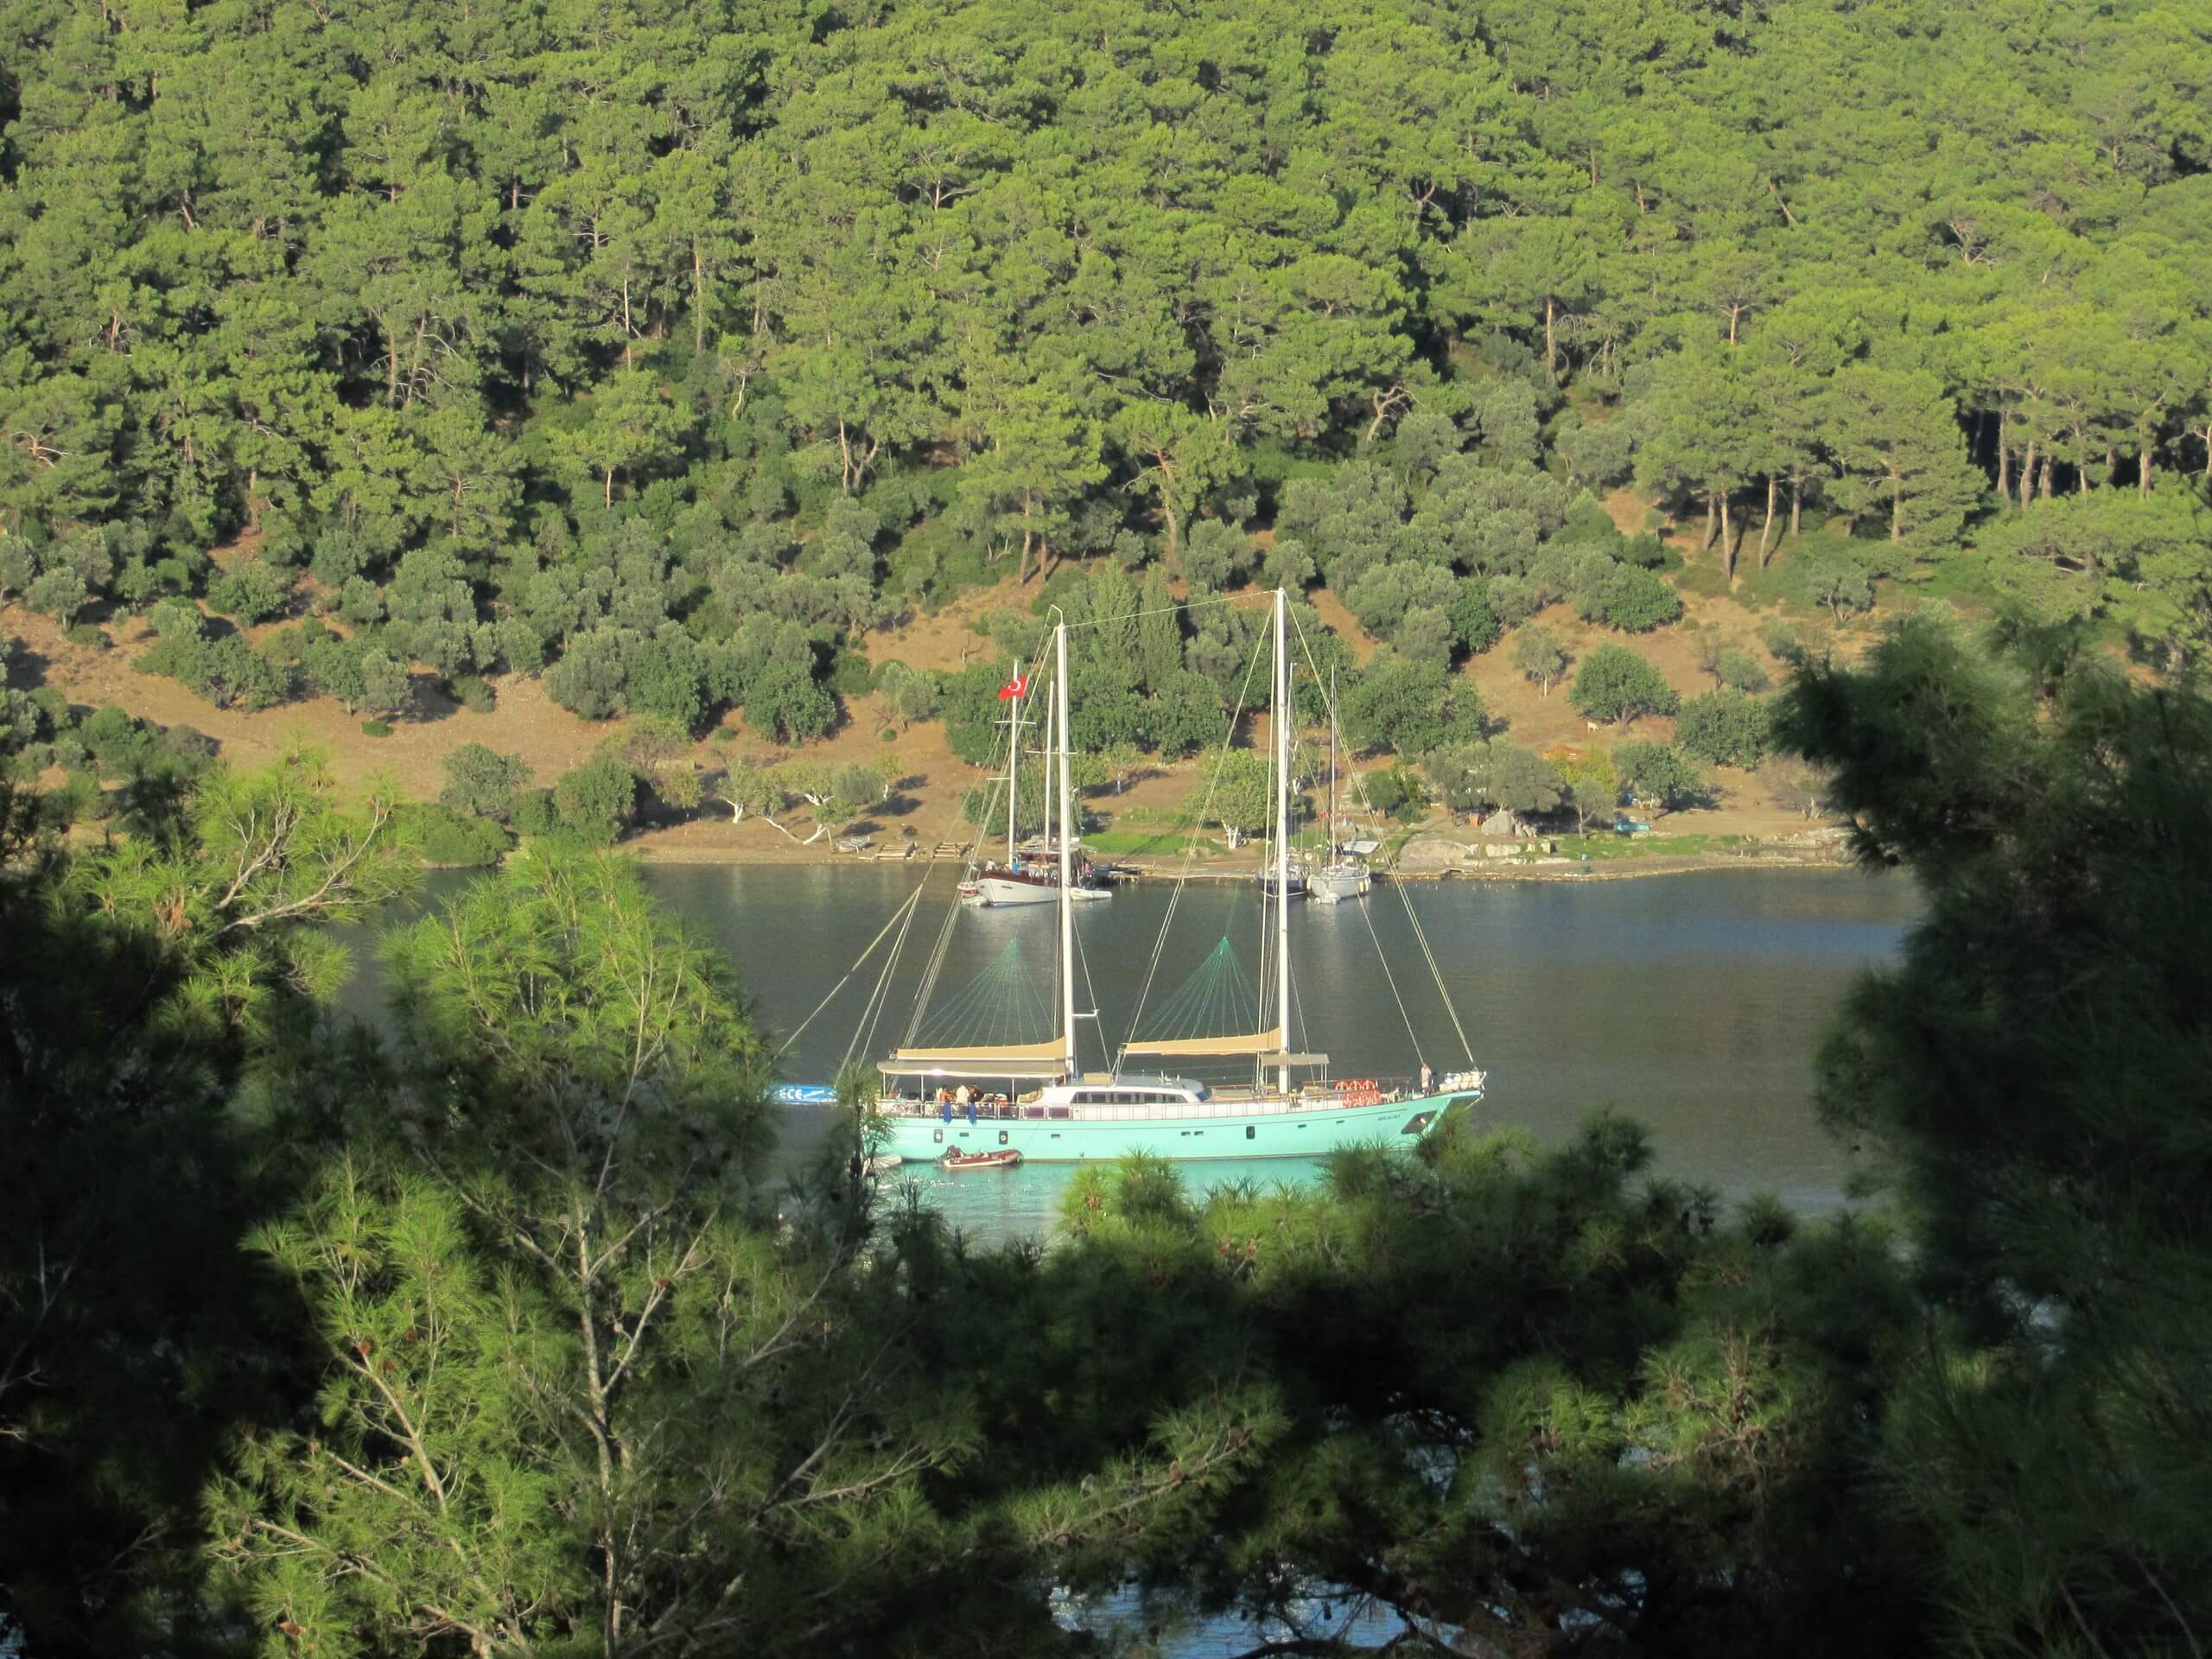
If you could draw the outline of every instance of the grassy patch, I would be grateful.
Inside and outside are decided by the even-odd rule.
[[[1228,851],[1217,838],[1173,826],[1155,830],[1142,828],[1117,828],[1084,836],[1084,845],[1085,851],[1116,856],[1180,857],[1192,851],[1202,857],[1222,855]]]

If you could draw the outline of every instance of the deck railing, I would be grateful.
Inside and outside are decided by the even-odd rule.
[[[1039,1121],[1135,1122],[1168,1118],[1228,1119],[1343,1109],[1424,1097],[1417,1077],[1343,1080],[1308,1087],[1290,1099],[1261,1096],[1252,1090],[1213,1091],[1203,1101],[1158,1101],[1138,1103],[1057,1105],[1000,1097],[976,1103],[976,1122]],[[892,1096],[880,1103],[887,1116],[941,1119],[947,1109],[938,1101]],[[1429,1094],[1474,1091],[1479,1088],[1479,1073],[1453,1073],[1433,1079]],[[966,1121],[969,1109],[956,1103],[950,1108],[952,1121]]]

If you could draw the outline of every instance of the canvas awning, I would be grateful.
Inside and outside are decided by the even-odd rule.
[[[1130,1044],[1125,1051],[1126,1056],[1145,1058],[1226,1058],[1279,1053],[1285,1046],[1284,1033],[1280,1027],[1262,1033]]]
[[[900,1049],[877,1068],[883,1075],[894,1077],[937,1076],[1015,1079],[1058,1078],[1065,1075],[1066,1060],[1058,1039],[1033,1044]]]

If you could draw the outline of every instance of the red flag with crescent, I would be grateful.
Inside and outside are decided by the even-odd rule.
[[[998,699],[1002,702],[1015,699],[1025,695],[1028,687],[1028,681],[1027,677],[1018,675],[999,691]]]

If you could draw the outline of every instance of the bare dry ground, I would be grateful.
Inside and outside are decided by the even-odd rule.
[[[85,709],[112,704],[165,724],[187,724],[214,738],[231,763],[249,766],[275,759],[288,745],[303,741],[328,753],[340,783],[355,787],[381,775],[417,798],[433,798],[444,784],[444,757],[470,741],[522,756],[542,785],[585,760],[614,723],[586,721],[552,703],[539,681],[513,676],[495,679],[496,707],[480,714],[453,704],[418,675],[414,711],[382,739],[364,734],[362,718],[320,696],[258,713],[213,708],[175,681],[135,669],[151,637],[137,620],[112,625],[108,650],[73,645],[50,620],[13,605],[0,607],[0,626],[29,648],[10,675],[18,685],[54,684]],[[882,849],[965,842],[959,797],[982,775],[952,754],[936,723],[893,732],[875,698],[856,699],[836,734],[796,751],[777,747],[725,715],[728,738],[696,746],[694,761],[709,772],[736,758],[820,760],[835,765],[895,755],[906,778],[894,808],[869,820]],[[1671,734],[1672,721],[1649,717],[1626,729],[1591,730],[1558,685],[1548,697],[1511,670],[1512,633],[1463,670],[1481,690],[1486,712],[1512,740],[1541,750]],[[869,659],[956,671],[988,650],[975,624],[995,607],[1027,607],[1038,588],[1007,581],[869,638]],[[709,804],[696,820],[646,828],[628,843],[645,857],[687,861],[772,861],[830,857],[824,842],[802,848],[767,823],[733,823]],[[1776,666],[1758,645],[1758,616],[1731,598],[1688,594],[1689,625],[1626,639],[1686,697],[1710,684],[1696,668],[1696,626],[1709,626]],[[1802,828],[1802,821],[1766,800],[1759,779],[1722,772],[1718,807],[1671,816],[1668,831],[1772,836]],[[1163,827],[1185,810],[1197,782],[1195,762],[1150,769],[1125,791],[1093,804],[1109,820],[1137,809],[1141,822]],[[1577,657],[1614,635],[1555,605],[1540,616]],[[1330,593],[1319,589],[1312,597],[1323,619],[1363,661],[1378,647]],[[1605,504],[1625,531],[1642,528],[1646,509],[1634,496],[1618,492]],[[1263,719],[1248,739],[1266,741]]]

